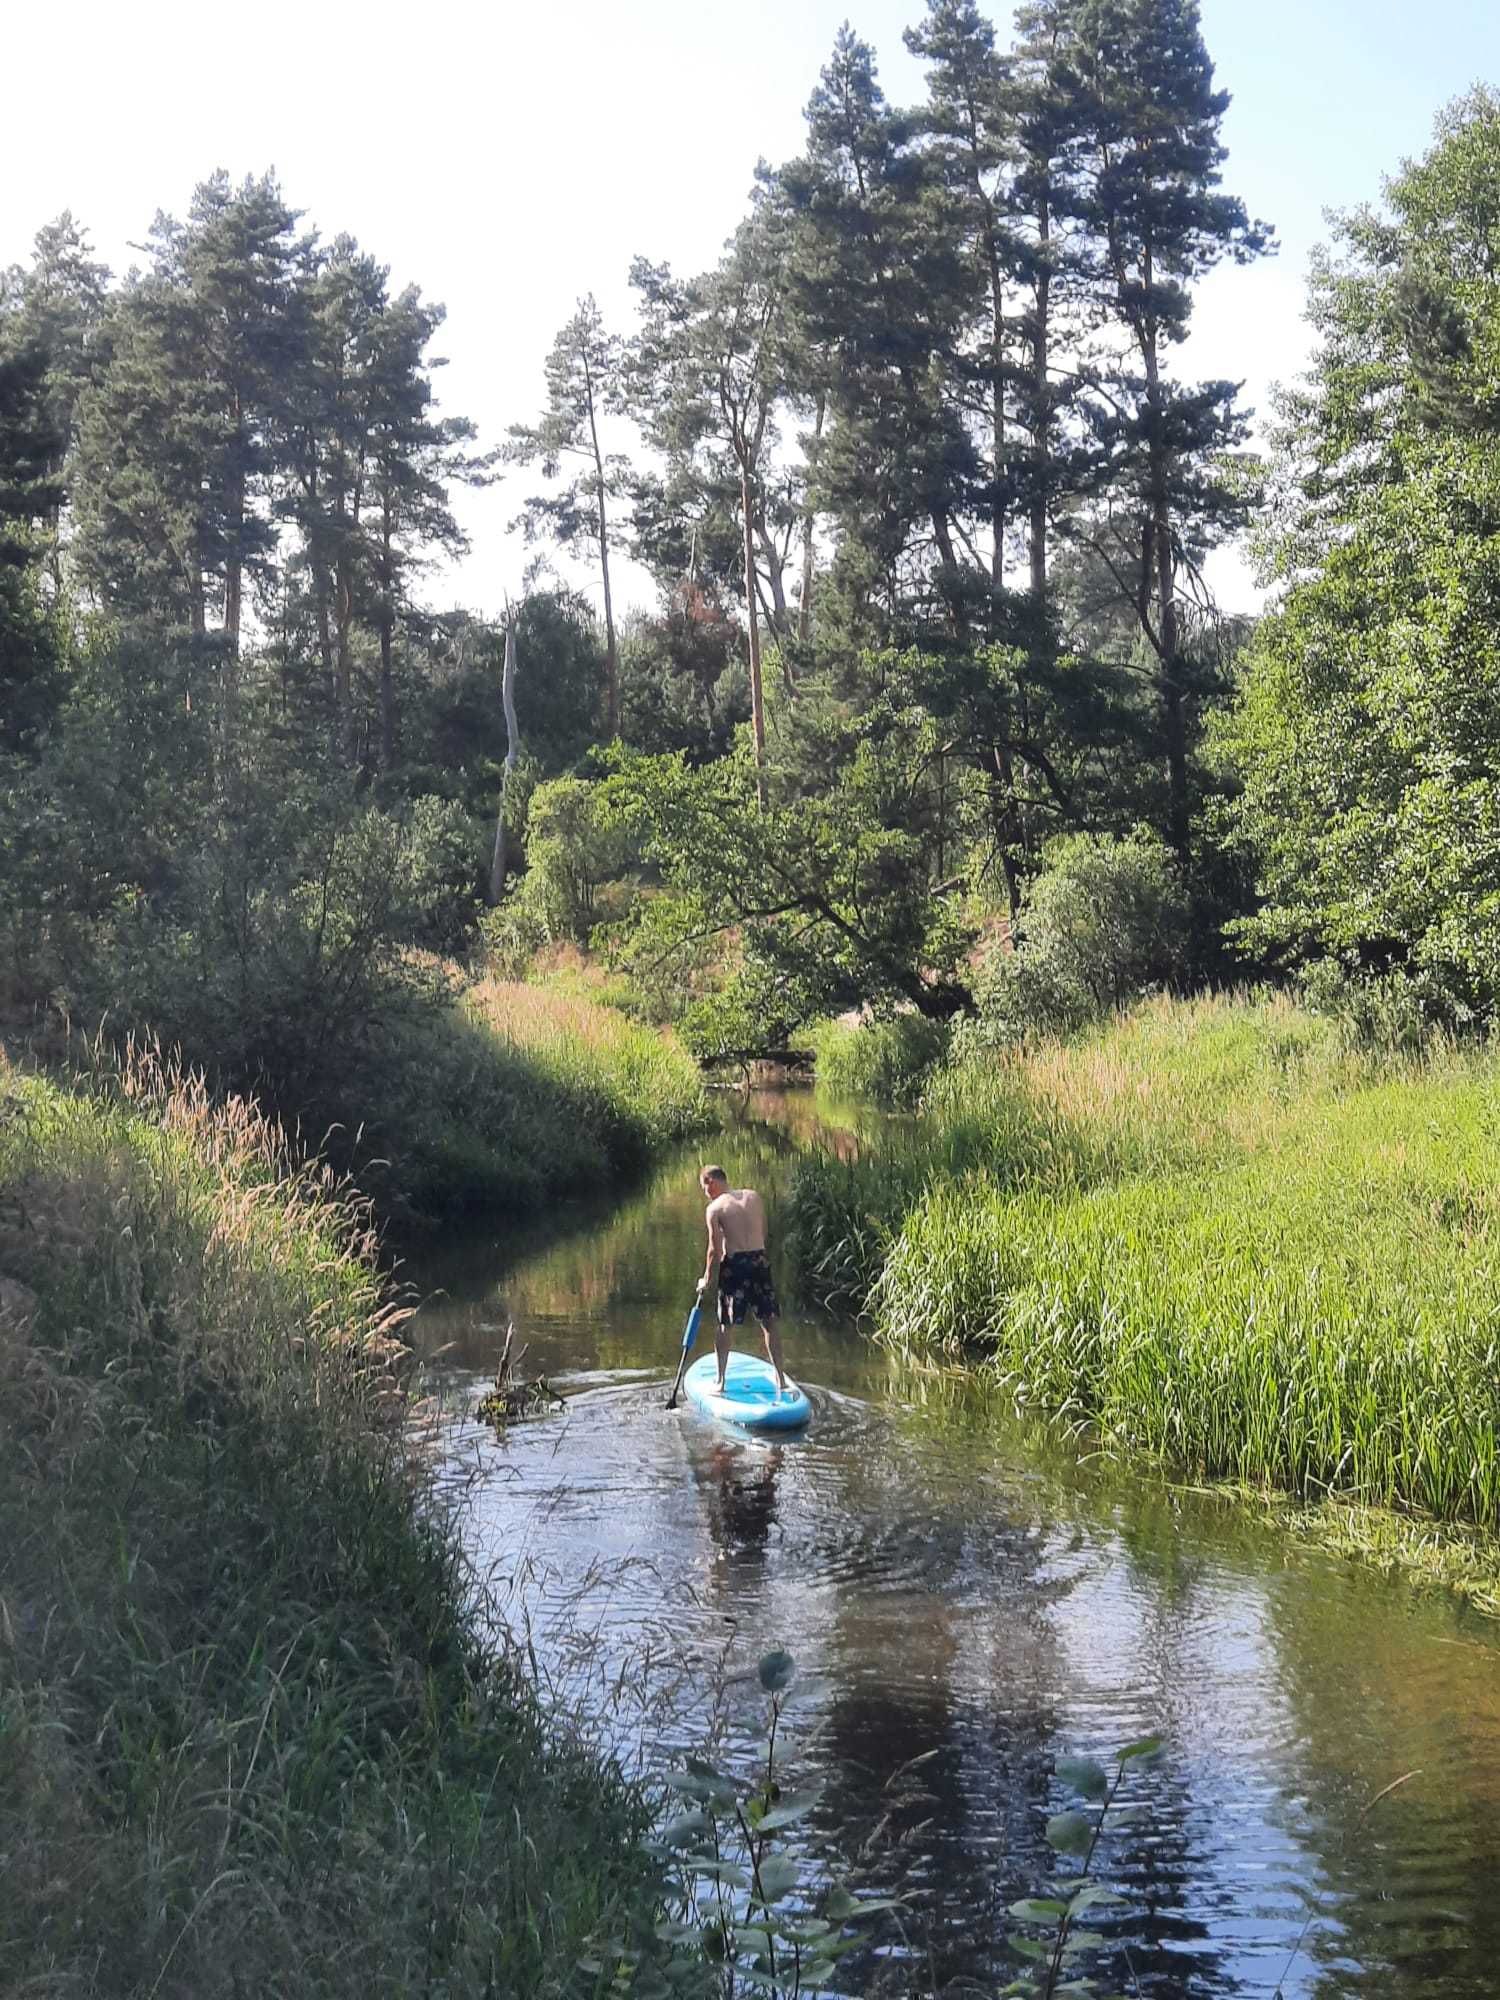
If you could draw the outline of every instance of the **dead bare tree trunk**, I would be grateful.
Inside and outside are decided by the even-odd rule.
[[[502,702],[507,734],[507,749],[503,767],[488,896],[490,907],[498,906],[503,893],[507,863],[506,842],[506,816],[509,786],[519,750],[519,734],[514,701],[514,685],[516,662],[514,621],[507,623],[502,674]]]

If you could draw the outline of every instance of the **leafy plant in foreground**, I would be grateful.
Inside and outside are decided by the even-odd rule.
[[[1095,1908],[1120,1900],[1116,1892],[1092,1878],[1093,1863],[1110,1813],[1130,1772],[1154,1757],[1161,1747],[1160,1737],[1138,1739],[1118,1752],[1113,1777],[1094,1759],[1064,1758],[1056,1765],[1057,1776],[1085,1803],[1056,1813],[1047,1821],[1046,1838],[1059,1855],[1081,1858],[1080,1874],[1059,1879],[1051,1896],[1023,1899],[1010,1905],[1010,1914],[1021,1922],[1041,1929],[1044,1935],[1012,1937],[1010,1948],[1036,1966],[1002,1990],[1007,1995],[1049,2000],[1055,1995],[1094,1996],[1102,1991],[1093,1980],[1075,1974],[1079,1959],[1105,1942],[1100,1934],[1079,1927],[1079,1919]]]
[[[839,1958],[865,1942],[858,1926],[874,1914],[899,1907],[899,1899],[858,1900],[838,1878],[823,1886],[815,1909],[804,1881],[806,1864],[784,1846],[786,1834],[808,1821],[821,1795],[819,1788],[786,1793],[777,1778],[776,1749],[783,1700],[795,1672],[792,1655],[778,1648],[760,1658],[757,1677],[770,1702],[764,1766],[752,1781],[736,1779],[697,1758],[668,1780],[688,1808],[665,1827],[654,1850],[668,1863],[668,1914],[657,1935],[671,1950],[675,1984],[697,1984],[705,1959],[715,1975],[714,1990],[727,1997],[743,1987],[785,1999],[829,1985]]]

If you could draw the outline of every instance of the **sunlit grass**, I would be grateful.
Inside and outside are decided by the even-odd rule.
[[[1489,1054],[1442,1053],[1427,1063],[1379,1070],[1342,1052],[1326,1028],[1284,1002],[1155,1002],[1085,1040],[995,1062],[971,1058],[937,1077],[918,1133],[854,1164],[815,1160],[804,1173],[803,1268],[838,1280],[831,1293],[865,1303],[880,1337],[897,1348],[972,1356],[1022,1403],[1207,1475],[1500,1526],[1500,1168],[1495,1159],[1496,1066]]]
[[[345,1086],[339,1108],[346,1128],[360,1137],[342,1147],[385,1212],[447,1223],[472,1214],[524,1216],[553,1200],[636,1173],[664,1146],[711,1123],[708,1100],[695,1064],[673,1036],[638,1025],[577,991],[490,979],[460,989],[451,1003],[392,1026],[380,1065]]]
[[[597,1937],[629,1934],[652,1895],[634,1842],[644,1822],[639,1798],[545,1721],[515,1667],[476,1638],[480,1597],[407,1431],[401,1314],[374,1267],[365,1211],[319,1169],[294,1163],[273,1127],[240,1100],[214,1105],[201,1087],[134,1056],[111,1081],[73,1090],[0,1066],[0,1899],[0,1988],[8,1992],[181,1996],[224,1991],[333,1996],[386,1992],[543,1994],[578,1988],[577,1961]]]

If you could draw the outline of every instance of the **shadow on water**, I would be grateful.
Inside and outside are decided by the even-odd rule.
[[[1285,1986],[1286,2000],[1478,2000],[1500,1989],[1500,1906],[1488,1891],[1500,1850],[1500,1653],[1490,1628],[1455,1605],[1302,1551],[1225,1502],[1078,1456],[965,1378],[913,1375],[873,1348],[856,1327],[790,1311],[788,1363],[815,1398],[815,1423],[803,1438],[763,1444],[663,1403],[703,1250],[697,1152],[682,1152],[624,1204],[582,1204],[520,1242],[467,1238],[420,1278],[443,1285],[416,1330],[459,1399],[491,1372],[508,1323],[570,1399],[564,1414],[495,1436],[463,1420],[452,1426],[451,1453],[469,1479],[467,1530],[475,1554],[557,1701],[648,1772],[703,1744],[747,1769],[757,1756],[758,1701],[744,1677],[764,1647],[787,1645],[800,1669],[786,1724],[796,1773],[825,1783],[815,1831],[843,1847],[868,1880],[912,1894],[911,1915],[859,1971],[863,1990],[996,1990],[1012,1973],[1005,1909],[1051,1871],[1042,1827],[1064,1801],[1051,1772],[1060,1753],[1102,1755],[1157,1730],[1170,1749],[1136,1786],[1144,1811],[1108,1835],[1103,1870],[1128,1899],[1101,1924],[1120,1990],[1163,1997],[1272,1993],[1310,1910],[1309,1941]],[[756,1102],[711,1145],[734,1179],[760,1185],[771,1206],[774,1246],[790,1161],[812,1139],[861,1144],[857,1124],[794,1092]],[[1422,1772],[1363,1818],[1366,1802],[1408,1770]]]

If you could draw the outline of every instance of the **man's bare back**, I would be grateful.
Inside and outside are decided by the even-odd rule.
[[[766,1249],[765,1209],[762,1199],[754,1188],[727,1189],[711,1201],[706,1209],[706,1219],[711,1236],[717,1231],[721,1256]]]
[[[729,1350],[730,1328],[751,1316],[759,1323],[780,1393],[786,1391],[778,1320],[779,1310],[768,1260],[765,1207],[758,1192],[749,1188],[731,1189],[721,1168],[704,1168],[699,1178],[706,1200],[707,1252],[704,1274],[698,1288],[700,1299],[718,1270],[718,1304],[716,1338],[719,1389],[724,1386]]]

